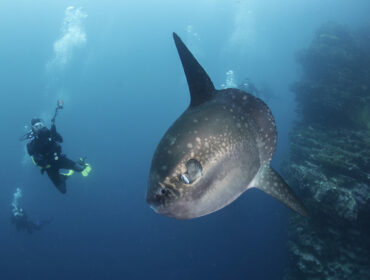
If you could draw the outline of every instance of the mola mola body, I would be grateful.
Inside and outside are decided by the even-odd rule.
[[[306,211],[294,193],[284,181],[270,166],[270,162],[275,151],[277,139],[277,133],[274,119],[270,110],[263,101],[246,92],[236,89],[216,90],[209,76],[187,48],[178,36],[174,32],[174,40],[186,75],[191,97],[191,101],[187,110],[175,121],[162,138],[154,154],[151,165],[146,199],[149,204],[157,213],[180,219],[189,219],[202,216],[218,210],[229,204],[249,188],[257,188],[274,197],[298,213],[306,216]]]

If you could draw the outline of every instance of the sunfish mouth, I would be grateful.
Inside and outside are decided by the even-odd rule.
[[[149,201],[148,203],[149,205],[154,212],[161,215],[171,217],[175,217],[176,219],[176,217],[172,215],[168,208],[162,205],[158,204],[151,204]]]
[[[160,182],[156,182],[150,187],[146,197],[146,201],[155,212],[160,214],[163,213],[163,208],[165,208],[164,206],[168,204],[170,197],[168,196],[172,195],[170,193],[169,187],[166,187],[166,185]]]
[[[188,211],[186,206],[181,203],[174,201],[165,201],[164,197],[156,194],[151,194],[147,196],[147,202],[151,208],[156,213],[161,215],[178,219],[189,219]]]

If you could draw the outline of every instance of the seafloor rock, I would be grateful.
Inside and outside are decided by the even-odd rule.
[[[295,214],[290,217],[288,246],[291,260],[285,276],[285,280],[310,279],[342,279],[357,280],[370,279],[370,50],[364,50],[363,46],[370,46],[370,28],[364,29],[355,36],[343,27],[330,23],[320,28],[310,48],[301,53],[299,60],[303,67],[303,79],[292,87],[296,95],[301,119],[295,125],[291,133],[291,151],[289,159],[283,164],[284,176],[302,198],[311,216],[308,220]]]

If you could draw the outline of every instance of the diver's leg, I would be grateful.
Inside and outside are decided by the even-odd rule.
[[[51,168],[46,169],[48,175],[51,180],[58,190],[62,193],[66,193],[66,185],[64,176],[63,176],[60,174],[58,169],[56,168],[51,167]]]
[[[75,162],[71,160],[64,155],[62,155],[59,159],[59,165],[61,169],[69,169],[73,170],[77,172],[81,172],[87,167],[83,164],[78,162]]]

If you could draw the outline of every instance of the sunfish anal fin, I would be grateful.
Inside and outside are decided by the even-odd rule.
[[[211,99],[215,94],[215,89],[213,84],[211,80],[206,72],[189,50],[182,41],[176,33],[173,33],[174,41],[180,57],[187,80],[191,97],[190,108],[201,104]]]
[[[270,195],[278,200],[284,204],[288,207],[300,214],[304,216],[308,216],[307,212],[305,208],[298,198],[288,185],[278,173],[267,163],[264,167],[262,167],[249,187],[254,187],[259,189]]]

